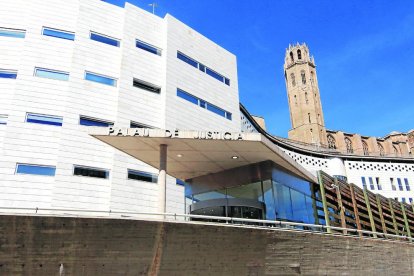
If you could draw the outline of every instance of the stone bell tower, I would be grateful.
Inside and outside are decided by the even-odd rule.
[[[306,44],[297,44],[293,46],[291,44],[286,51],[284,69],[292,129],[288,133],[289,139],[296,140],[301,142],[312,143],[319,145],[327,145],[327,137],[322,108],[316,74],[316,68],[314,58],[310,56],[309,50]]]

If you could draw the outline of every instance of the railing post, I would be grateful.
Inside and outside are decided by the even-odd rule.
[[[389,198],[388,197],[388,202],[392,218],[394,228],[396,235],[399,235],[399,232],[395,216],[394,210],[391,199]]]
[[[357,227],[358,232],[357,232],[360,237],[362,237],[362,233],[360,231],[362,230],[360,221],[359,216],[359,214],[356,200],[354,188],[353,184],[350,184],[350,188],[352,203],[354,211],[355,219]]]
[[[386,227],[383,213],[380,199],[378,194],[376,194],[376,200],[377,204],[382,226],[383,231],[386,235],[387,231]]]
[[[410,239],[411,238],[411,234],[409,225],[405,210],[405,207],[403,202],[400,202],[403,215],[404,220],[407,233],[407,235]]]
[[[320,187],[322,200],[324,212],[325,218],[325,224],[327,228],[327,232],[330,233],[332,233],[332,231],[330,227],[329,211],[327,206],[327,202],[325,193],[324,184],[322,178],[321,171],[318,171],[317,176],[318,176],[318,180]]]
[[[340,210],[341,226],[343,228],[347,228],[346,225],[346,221],[345,216],[344,207],[342,203],[342,198],[340,189],[339,184],[337,178],[334,178],[334,183],[336,187],[336,192],[338,205]],[[347,234],[347,230],[343,230],[343,234]]]
[[[376,232],[375,224],[372,213],[370,205],[369,198],[368,196],[366,187],[365,186],[363,190],[365,202],[367,207],[367,209],[369,216],[372,232]],[[375,234],[372,235],[376,238],[378,236]]]

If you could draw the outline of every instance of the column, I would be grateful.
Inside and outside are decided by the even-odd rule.
[[[160,148],[160,163],[159,167],[158,184],[158,190],[159,188],[158,197],[159,198],[158,211],[160,213],[166,213],[166,180],[167,160],[167,145],[161,143]]]

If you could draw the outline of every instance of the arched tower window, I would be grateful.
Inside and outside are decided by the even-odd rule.
[[[301,60],[302,59],[301,50],[299,49],[297,50],[298,60]]]
[[[292,63],[294,60],[293,52],[290,52],[290,56]]]
[[[347,137],[345,137],[345,141],[347,153],[353,153],[353,148],[351,140]]]
[[[380,156],[384,156],[385,154],[385,152],[383,146],[379,143],[377,143],[377,145],[379,150]]]
[[[301,72],[302,84],[306,84],[306,79],[305,72],[303,69]]]
[[[365,155],[369,155],[369,151],[367,143],[364,141],[362,141],[363,153]]]
[[[291,77],[292,85],[294,88],[296,84],[295,77],[294,73],[291,73],[290,77]]]
[[[327,135],[328,148],[332,149],[336,149],[336,142],[334,137],[330,134]]]

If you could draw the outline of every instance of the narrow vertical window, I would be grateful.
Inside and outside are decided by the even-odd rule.
[[[314,84],[314,73],[315,72],[311,71],[311,76],[310,80],[312,85]],[[315,94],[315,96],[316,96],[316,95]]]
[[[299,49],[297,50],[298,60],[301,60],[302,58],[301,50]]]
[[[301,72],[302,84],[306,84],[306,78],[305,71],[302,70]]]
[[[374,178],[376,179],[377,188],[378,190],[382,190],[382,186],[380,182],[380,178],[378,177]]]
[[[361,177],[362,183],[363,188],[366,189],[367,187],[366,181],[365,177]]]
[[[392,190],[395,191],[396,191],[396,187],[394,182],[394,178],[390,178],[390,182]]]
[[[403,187],[401,178],[397,178],[398,186],[398,187],[400,191],[403,191]]]
[[[294,73],[292,73],[290,74],[291,78],[291,82],[293,87],[297,86],[296,85],[295,77]]]
[[[380,156],[384,156],[385,154],[384,147],[378,142],[377,144],[379,151]]]
[[[294,61],[294,57],[293,52],[290,52],[290,56],[292,63]]]
[[[309,101],[308,98],[308,94],[309,93],[305,92],[305,101],[307,105]]]
[[[365,156],[369,155],[369,151],[367,143],[364,141],[362,141],[363,153]]]
[[[298,96],[294,95],[294,100],[296,106],[297,104],[297,97]]]
[[[375,187],[373,182],[373,178],[371,177],[369,177],[369,181],[370,187],[371,190],[375,190]]]
[[[308,120],[310,124],[311,122],[311,117],[309,112],[308,114]]]
[[[406,186],[406,190],[409,191],[411,190],[410,187],[409,183],[407,178],[404,178],[405,186]]]

